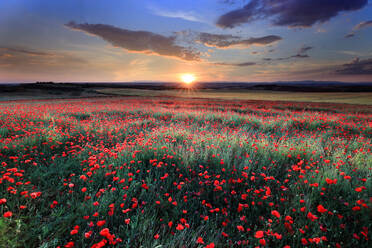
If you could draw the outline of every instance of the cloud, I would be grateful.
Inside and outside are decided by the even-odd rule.
[[[0,47],[0,67],[5,67],[12,71],[20,71],[22,75],[25,72],[50,71],[63,70],[69,68],[74,70],[78,68],[86,67],[90,66],[89,62],[82,58],[77,56],[73,53],[65,51],[51,52],[44,51],[40,51],[33,49],[21,47]]]
[[[355,34],[354,33],[350,33],[346,35],[345,34],[344,38],[351,38],[355,36]]]
[[[216,23],[218,27],[227,28],[232,28],[239,25],[252,22],[257,20],[270,19],[273,24],[278,26],[299,27],[310,27],[317,23],[323,23],[338,15],[339,13],[349,11],[354,11],[362,8],[367,5],[368,0],[286,0],[252,0],[242,8],[231,11],[219,17]]]
[[[337,74],[348,75],[372,75],[372,58],[361,60],[359,58],[355,58],[349,63],[344,64],[339,67],[336,71]]]
[[[350,38],[355,36],[355,32],[363,28],[372,27],[372,20],[368,20],[370,21],[365,21],[361,22],[353,27],[352,32],[351,32],[343,37],[347,38]]]
[[[229,63],[221,62],[217,62],[215,63],[211,63],[214,65],[228,66],[232,66],[243,67],[256,65],[256,63],[254,62],[250,62],[234,63]]]
[[[279,61],[288,60],[294,58],[307,58],[311,57],[306,53],[310,50],[314,48],[311,46],[302,46],[298,51],[296,54],[287,57],[271,58],[263,58],[264,61]]]
[[[1,51],[9,53],[15,53],[28,55],[35,56],[54,56],[54,54],[45,52],[38,51],[27,49],[22,48],[8,47],[0,47],[0,51]]]
[[[198,33],[197,37],[195,38],[197,42],[201,43],[206,46],[220,48],[226,48],[230,46],[235,42],[239,41],[240,40],[239,36],[228,35],[216,34],[207,33],[201,32],[203,33]]]
[[[288,60],[294,58],[309,58],[310,56],[306,54],[294,54],[296,55],[292,55],[288,57],[282,57],[273,59],[269,58],[264,58],[264,60],[269,61],[275,60],[279,61]]]
[[[300,54],[306,53],[308,51],[314,48],[310,46],[304,46],[300,48],[299,53]]]
[[[219,0],[220,3],[232,5],[235,4],[236,0]]]
[[[158,16],[173,18],[178,18],[189,21],[196,22],[202,22],[202,23],[206,22],[205,20],[194,13],[195,12],[190,11],[174,10],[176,11],[165,10],[157,7],[151,6],[152,7],[148,7],[152,12],[154,14]]]
[[[245,48],[254,45],[268,45],[283,39],[279,36],[275,35],[271,35],[260,37],[253,37],[245,39],[241,37],[228,34],[214,34],[202,32],[186,31],[175,32],[170,36],[165,36],[146,31],[134,31],[115,27],[110,25],[102,24],[78,24],[71,22],[64,25],[74,30],[85,32],[92,35],[100,37],[111,44],[115,47],[119,47],[131,52],[151,54],[176,58],[188,61],[202,61],[201,56],[208,56],[207,52],[202,53],[196,45],[198,43],[208,47],[214,47],[220,49],[226,49],[234,47],[240,47]],[[240,66],[248,66],[256,64],[252,62],[246,62],[244,63],[215,63],[219,65]]]
[[[282,40],[282,37],[275,35],[271,35],[260,37],[253,37],[246,39],[239,36],[228,35],[220,34],[214,34],[202,32],[198,33],[199,32],[191,32],[183,31],[178,34],[193,36],[192,42],[197,42],[209,47],[213,47],[217,48],[224,49],[235,47],[239,47],[246,48],[252,45],[260,45],[262,46],[271,44],[276,42]]]
[[[111,25],[101,24],[90,24],[86,23],[82,24],[77,24],[73,22],[64,25],[74,30],[86,32],[86,33],[97,36],[108,42],[114,46],[123,48],[130,52],[152,54],[176,58],[188,61],[200,61],[200,52],[195,51],[194,49],[183,47],[176,44],[176,36],[169,36],[169,37],[146,31],[134,31],[115,27]]]
[[[359,30],[363,28],[370,27],[372,27],[372,20],[368,20],[370,21],[365,21],[361,22],[353,27],[353,29],[354,31]]]
[[[306,54],[297,54],[290,56],[290,58],[309,58],[310,56]]]

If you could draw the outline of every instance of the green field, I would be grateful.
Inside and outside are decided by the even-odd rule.
[[[272,91],[261,91],[239,90],[195,90],[191,89],[187,90],[153,90],[131,89],[127,89],[107,88],[97,90],[98,92],[108,94],[128,96],[168,96],[194,98],[206,98],[232,100],[259,100],[282,101],[309,102],[341,103],[354,104],[361,104],[372,105],[372,92],[359,92],[355,93],[351,92],[294,92]]]

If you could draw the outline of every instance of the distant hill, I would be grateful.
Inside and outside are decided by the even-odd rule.
[[[280,81],[267,83],[257,82],[205,82],[195,83],[192,87],[195,89],[231,90],[237,90],[241,89],[248,90],[261,90],[278,91],[301,92],[372,92],[372,83],[370,82],[351,83],[328,81],[303,81],[289,82]],[[115,83],[111,82],[93,83],[86,82],[86,83],[69,82],[65,83],[43,82],[37,82],[35,83],[13,84],[0,84],[0,91],[5,92],[19,92],[31,90],[35,90],[59,92],[68,92],[78,94],[88,89],[101,88],[124,88],[139,89],[160,90],[181,89],[186,87],[182,83],[168,82],[129,82]]]

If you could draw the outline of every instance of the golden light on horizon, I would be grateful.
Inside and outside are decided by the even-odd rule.
[[[192,84],[196,79],[196,77],[192,74],[186,73],[188,74],[182,74],[181,77],[180,76],[182,82],[186,84]]]

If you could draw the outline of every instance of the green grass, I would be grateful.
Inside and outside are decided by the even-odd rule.
[[[21,248],[25,247],[24,239],[22,239],[23,234],[22,233],[26,231],[27,225],[20,220],[14,219],[9,220],[9,219],[0,218],[0,247],[9,248]]]

